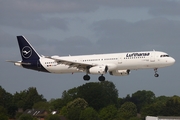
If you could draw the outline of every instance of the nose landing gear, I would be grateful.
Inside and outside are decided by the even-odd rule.
[[[159,74],[157,72],[157,68],[154,69],[155,73],[154,76],[157,77],[159,77]]]

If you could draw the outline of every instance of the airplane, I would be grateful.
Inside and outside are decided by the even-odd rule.
[[[58,55],[52,56],[47,56],[39,55],[33,47],[24,36],[17,36],[17,40],[19,45],[20,52],[22,59],[21,61],[9,61],[9,60],[6,62],[10,62],[14,63],[14,65],[33,70],[44,72],[61,74],[66,73],[72,73],[83,72],[87,73],[83,76],[84,81],[89,81],[90,79],[89,73],[90,74],[96,74],[100,75],[98,79],[100,81],[105,81],[105,79],[104,74],[109,73],[110,75],[117,76],[124,76],[129,75],[131,70],[145,69],[149,68],[154,69],[155,74],[154,75],[155,77],[159,77],[159,73],[158,75],[157,70],[159,68],[170,66],[174,64],[175,63],[175,59],[169,56],[167,53],[153,50],[153,51],[132,52],[101,54],[86,55],[70,56],[56,56]]]

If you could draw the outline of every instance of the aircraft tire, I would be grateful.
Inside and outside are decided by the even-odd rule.
[[[90,76],[88,75],[84,75],[83,78],[85,81],[89,81],[90,80]]]
[[[105,81],[105,77],[103,76],[101,76],[97,79],[100,81]]]
[[[158,77],[159,77],[159,73],[158,75],[157,73],[153,76]]]

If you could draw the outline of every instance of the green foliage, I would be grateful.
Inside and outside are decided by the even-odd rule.
[[[46,120],[61,120],[59,115],[55,114],[56,115],[50,115],[52,114],[48,115],[45,119]]]
[[[88,105],[88,104],[85,100],[81,98],[78,98],[72,101],[67,104],[67,109],[69,110],[75,107],[82,109],[81,110],[85,109]]]
[[[105,107],[101,110],[100,111],[99,116],[101,120],[114,120],[116,118],[117,112],[117,107],[116,109],[115,105],[110,105],[106,107]]]
[[[87,108],[88,104],[84,99],[80,98],[76,98],[76,99],[68,103],[67,106],[62,108],[60,112],[60,114],[65,116],[68,117],[69,120],[79,120],[80,115],[82,110],[85,110],[83,109]]]
[[[164,107],[165,109],[165,104],[163,102],[159,101],[156,102],[145,106],[144,106],[141,111],[141,116],[144,117],[148,115],[151,116],[162,116],[163,115]]]
[[[66,116],[67,118],[68,114],[68,111],[66,106],[64,106],[60,111],[60,115]]]
[[[124,102],[125,101],[121,98],[118,98],[117,101],[117,106],[116,104],[117,108],[121,108],[120,107]]]
[[[25,114],[20,113],[16,113],[17,108],[30,109],[34,108],[35,109],[44,109],[48,111],[56,110],[60,110],[60,115],[66,116],[70,120],[100,120],[98,119],[105,120],[140,120],[140,118],[136,117],[138,111],[143,118],[148,115],[153,116],[180,116],[180,96],[175,96],[171,97],[161,96],[156,98],[154,92],[144,90],[133,93],[132,96],[128,95],[124,98],[118,98],[118,92],[113,83],[108,81],[104,81],[106,82],[87,83],[83,85],[76,88],[68,89],[70,90],[62,92],[62,98],[53,99],[48,102],[44,99],[43,95],[41,95],[37,92],[36,88],[31,87],[27,90],[22,91],[18,93],[17,91],[14,95],[7,92],[0,86],[0,119],[5,120],[11,118],[15,118],[21,120],[33,120],[32,116]],[[45,120],[58,120],[60,119],[59,115],[49,115]],[[99,111],[99,114],[96,112]]]
[[[142,120],[140,118],[136,117],[132,117],[128,120]]]
[[[0,113],[7,115],[7,110],[2,106],[0,106]]]
[[[21,113],[17,112],[15,116],[16,120],[17,119],[24,113]]]
[[[64,107],[62,106],[64,106],[68,103],[64,102],[65,101],[59,98],[58,99],[52,100],[50,101],[50,105],[51,109],[56,110],[60,110],[60,109]]]
[[[169,116],[180,116],[180,111],[179,113],[180,109],[180,97],[176,96],[172,96],[174,97],[169,98],[166,103],[165,106],[164,112],[163,110],[164,115]]]
[[[125,102],[120,108],[118,112],[118,114],[122,117],[126,119],[128,119],[132,117],[136,117],[137,115],[137,109],[135,104],[131,102]]]
[[[71,101],[72,101],[77,98],[78,98],[77,94],[78,92],[78,88],[74,88],[70,89],[68,91],[64,91],[62,94],[63,105],[65,105]]]
[[[166,103],[169,98],[170,97],[162,96],[158,96],[160,97],[156,97],[154,101],[155,102],[159,102]]]
[[[105,82],[91,83],[87,83],[79,87],[78,86],[78,91],[77,95],[82,98],[83,98],[88,102],[89,106],[93,107],[95,110],[99,110],[108,105],[114,104],[117,105],[118,94],[118,90],[116,89],[114,84],[113,83],[108,81],[103,81]]]
[[[3,113],[0,112],[0,120],[8,120],[8,118],[7,114]]]
[[[23,108],[24,110],[29,109],[31,109],[34,104],[38,102],[43,101],[45,102],[47,100],[43,98],[43,95],[39,95],[36,89],[36,88],[31,87],[27,90],[21,91],[20,93],[16,92],[14,95],[14,101],[16,104],[18,108]]]
[[[34,119],[31,115],[27,114],[22,114],[19,118],[19,120],[33,120]]]
[[[35,109],[39,109],[48,111],[50,107],[49,103],[48,102],[40,101],[41,102],[34,103],[33,107],[31,108]]]
[[[0,107],[0,119],[3,120],[8,120],[7,112],[5,108],[1,106]]]
[[[15,115],[17,108],[14,103],[13,100],[13,95],[7,92],[0,86],[0,106],[2,106],[5,110],[6,108],[6,110],[8,117],[12,118],[14,115],[15,117]]]
[[[72,107],[72,108],[68,110],[68,116],[67,114],[68,120],[79,120],[82,109],[78,107]]]
[[[79,120],[99,120],[98,113],[95,111],[97,110],[95,110],[91,107],[89,107],[87,108],[81,112]]]
[[[150,104],[154,102],[155,98],[155,94],[151,91],[141,90],[143,91],[138,91],[132,94],[131,101],[132,102],[135,104],[136,104],[138,112],[140,112],[141,109],[145,106]]]

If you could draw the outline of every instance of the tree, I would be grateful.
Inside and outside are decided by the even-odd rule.
[[[49,102],[51,107],[55,110],[59,110],[60,109],[64,106],[66,106],[67,103],[62,99],[58,98],[59,99],[52,100]]]
[[[31,115],[27,114],[22,114],[19,118],[19,120],[35,120]]]
[[[120,108],[118,112],[119,115],[125,119],[128,119],[132,117],[136,117],[137,115],[137,109],[135,104],[131,102],[125,102]]]
[[[143,118],[148,115],[151,116],[162,116],[163,114],[163,110],[165,106],[166,105],[160,102],[156,102],[145,106],[141,109],[141,115]]]
[[[72,101],[67,104],[67,116],[69,120],[79,120],[80,115],[82,110],[85,110],[83,109],[87,108],[88,104],[85,100],[81,98],[78,98]]]
[[[67,118],[68,114],[67,106],[64,106],[60,111],[60,115],[66,116]]]
[[[16,92],[14,95],[13,101],[15,101],[13,102],[17,104],[15,105],[19,108],[23,108],[24,110],[29,109],[31,109],[34,104],[38,102],[44,101],[45,103],[46,99],[42,96],[44,95],[39,95],[36,89],[36,88],[31,87],[27,90],[21,91],[20,93]]]
[[[114,120],[116,118],[117,112],[117,107],[116,109],[115,105],[110,105],[106,107],[101,110],[100,111],[99,116],[101,120]]]
[[[169,98],[166,103],[165,105],[164,112],[163,110],[164,115],[169,116],[180,116],[180,111],[179,113],[180,109],[180,97],[176,96],[172,96],[174,97]]]
[[[46,120],[61,120],[59,115],[55,114],[56,115],[50,115],[52,114],[48,115],[45,119]]]
[[[141,118],[136,117],[132,117],[128,120],[141,120]]]
[[[98,113],[95,111],[97,110],[95,110],[91,107],[89,107],[87,108],[81,112],[79,120],[99,120]]]
[[[41,102],[33,103],[35,104],[31,107],[34,109],[42,109],[48,111],[49,111],[50,106],[48,102],[40,101]]]
[[[92,107],[96,110],[100,110],[102,108],[107,106],[108,105],[114,104],[117,105],[118,95],[118,91],[115,87],[115,86],[112,82],[106,81],[102,82],[94,83],[90,82],[92,83],[87,83],[79,87],[78,86],[78,91],[77,96],[78,96],[85,99],[88,103],[90,107]]]
[[[10,118],[13,118],[15,115],[17,108],[14,103],[13,100],[13,95],[7,92],[0,86],[0,106],[2,106],[5,110],[6,108],[7,114]]]
[[[78,98],[77,94],[78,92],[78,88],[74,87],[76,88],[69,89],[68,91],[64,91],[62,94],[62,98],[63,106],[70,102],[71,101],[72,101],[77,98]]]
[[[42,101],[46,101],[46,99],[44,99],[43,95],[39,95],[36,89],[37,88],[30,87],[27,92],[26,101],[27,104],[26,105],[27,108],[32,108],[32,107],[34,104],[35,103]]]
[[[79,120],[79,119],[82,109],[78,107],[72,107],[72,108],[68,110],[68,116],[67,114],[68,120]]]
[[[67,109],[70,109],[76,107],[81,109],[81,110],[85,109],[88,105],[88,104],[85,100],[81,98],[78,98],[74,100],[73,101],[68,103],[67,105]]]
[[[2,106],[0,106],[0,119],[3,120],[8,120],[7,112],[5,108]]]
[[[141,90],[143,91],[138,91],[132,94],[131,101],[132,102],[135,104],[136,104],[138,112],[140,112],[141,109],[145,106],[154,102],[155,98],[155,94],[151,91]]]

